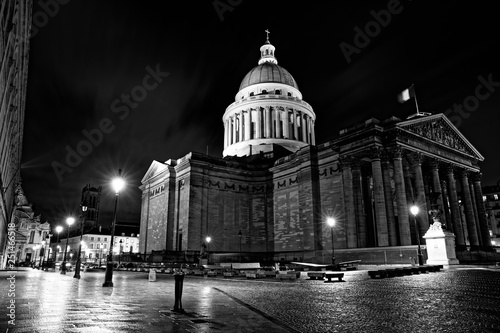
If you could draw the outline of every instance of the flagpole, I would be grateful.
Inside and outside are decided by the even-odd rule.
[[[417,113],[417,115],[420,115],[417,101],[415,87],[414,89],[414,85],[413,83],[411,87],[413,90],[414,97]]]

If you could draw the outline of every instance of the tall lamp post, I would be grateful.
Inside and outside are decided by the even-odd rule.
[[[211,240],[211,237],[209,236],[206,237],[207,247],[207,264],[209,264],[209,244]]]
[[[413,204],[410,208],[410,211],[414,218],[414,221],[417,239],[418,250],[417,254],[418,258],[418,262],[420,266],[423,265],[423,256],[421,251],[420,240],[419,230],[417,221],[416,216],[419,212],[419,210],[418,206],[414,205]]]
[[[330,217],[328,218],[327,219],[327,223],[331,230],[331,234],[332,252],[332,265],[335,266],[335,262],[334,245],[334,233],[333,228],[336,222],[336,221],[334,218]]]
[[[124,240],[120,239],[119,244],[119,265],[121,264],[122,248],[123,241]]]
[[[125,185],[124,181],[121,177],[121,168],[119,171],[119,176],[112,181],[112,186],[115,191],[115,199],[114,214],[111,229],[111,238],[109,251],[106,265],[105,282],[103,283],[103,287],[113,287],[112,276],[113,278],[113,248],[114,236],[116,220],[117,212],[117,208],[119,193]]]
[[[56,226],[55,230],[57,233],[57,241],[56,250],[54,252],[54,264],[57,260],[57,256],[59,248],[60,250],[59,241],[59,235],[63,228],[62,226]]]
[[[75,222],[75,219],[72,217],[68,217],[66,220],[67,225],[68,223],[68,228],[66,244],[64,251],[63,261],[61,267],[61,274],[65,275],[67,271],[66,264],[66,257],[68,245],[70,229],[71,225]]]
[[[74,276],[72,277],[79,279],[81,278],[80,271],[81,267],[81,251],[83,239],[83,235],[84,227],[86,219],[86,212],[88,207],[86,201],[84,200],[81,205],[81,208],[83,217],[81,225],[80,234],[80,240],[79,244],[78,253],[75,270]]]
[[[239,261],[241,264],[241,245],[242,233],[240,229],[238,233],[239,241]]]
[[[43,256],[42,265],[41,264],[42,270],[48,270],[46,269],[45,269],[47,264],[49,260],[49,255],[48,248],[50,248],[50,242],[52,235],[53,234],[48,234],[45,238],[44,248],[44,252]],[[47,256],[47,260],[45,259]]]

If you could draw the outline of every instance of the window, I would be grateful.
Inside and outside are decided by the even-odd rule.
[[[33,229],[30,233],[29,239],[29,243],[32,244],[34,239],[34,235],[35,231]]]
[[[100,244],[96,244],[96,248],[99,249],[100,249]]]
[[[89,244],[89,249],[94,249],[94,244],[92,243]]]
[[[292,97],[292,93],[290,92],[288,92],[287,95],[288,97]]]
[[[250,96],[254,96],[254,92],[252,92],[251,91]]]
[[[493,197],[494,195],[494,200],[499,200],[498,194],[494,194]]]
[[[484,203],[487,199],[487,197],[483,195],[483,201]]]
[[[103,244],[103,249],[106,249],[107,248],[107,244],[105,244],[107,243]]]
[[[107,241],[107,237],[105,237],[104,239],[105,243]]]
[[[94,254],[90,253],[89,254],[89,259],[92,259],[92,255]]]
[[[277,95],[281,95],[281,90],[277,89],[275,91],[276,96]]]
[[[94,237],[90,237],[90,241],[94,241]]]
[[[98,236],[97,241],[100,242],[101,240],[100,236],[99,238]]]

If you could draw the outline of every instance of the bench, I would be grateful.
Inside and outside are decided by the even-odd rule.
[[[232,277],[234,276],[234,272],[223,272],[224,279],[225,278]]]
[[[278,273],[277,275],[276,273],[276,278],[277,278],[281,280],[287,279],[288,280],[296,280],[297,278],[298,277],[294,274],[280,273]]]
[[[372,271],[368,271],[369,276],[373,279],[378,278],[384,278],[388,275],[387,274],[386,270],[370,270]]]
[[[360,261],[361,263],[361,260],[354,260],[352,261],[341,262],[337,265],[339,266],[341,270],[347,270],[345,271],[352,270],[357,270],[357,266]]]
[[[325,272],[317,271],[311,271],[313,272],[308,272],[307,275],[311,280],[319,279],[323,280],[325,276]]]
[[[342,277],[343,279],[344,273],[334,273],[326,272],[325,274],[325,278],[328,279],[324,281],[325,283],[330,282],[334,282],[330,280],[333,278],[338,278],[339,283],[340,282],[343,282]]]

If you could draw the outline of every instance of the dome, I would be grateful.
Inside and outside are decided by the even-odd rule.
[[[240,91],[245,88],[252,85],[262,83],[272,82],[285,84],[293,87],[298,90],[298,87],[293,77],[287,70],[280,66],[274,63],[270,62],[263,62],[257,66],[252,69],[244,78],[241,83],[239,89]]]

